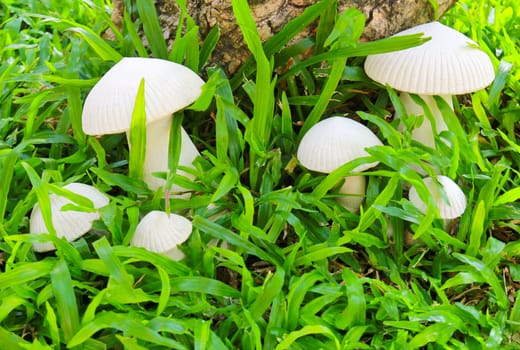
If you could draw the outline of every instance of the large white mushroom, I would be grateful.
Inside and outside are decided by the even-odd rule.
[[[495,79],[495,71],[490,58],[476,43],[461,33],[438,22],[430,22],[399,32],[396,36],[421,33],[426,37],[432,37],[426,43],[412,48],[381,54],[367,56],[364,67],[368,76],[381,84],[387,84],[397,90],[401,91],[401,98],[408,114],[421,115],[425,114],[421,106],[415,103],[409,94],[418,94],[424,100],[434,117],[437,133],[448,129],[434,99],[435,95],[442,97],[453,109],[452,96],[474,92],[486,87]],[[413,130],[412,135],[413,139],[431,147],[435,146],[434,138],[431,123],[425,118],[421,126]]]
[[[183,259],[185,254],[177,247],[188,239],[192,231],[192,225],[190,221],[182,216],[174,214],[168,214],[163,211],[151,211],[143,217],[137,226],[130,245],[146,248],[144,249],[165,255],[176,261]]]
[[[300,163],[309,170],[325,173],[329,173],[341,166],[355,159],[368,156],[366,148],[383,144],[372,131],[364,125],[346,117],[335,116],[322,120],[311,127],[303,137],[297,151],[297,157]],[[348,176],[338,192],[344,194],[336,200],[353,213],[358,210],[365,196],[366,181],[364,176]],[[361,172],[376,166],[378,161],[357,166],[352,172]]]
[[[168,170],[168,161],[169,139],[173,113],[186,107],[195,101],[201,93],[201,88],[204,82],[196,73],[182,65],[162,59],[134,57],[125,57],[111,68],[98,82],[92,89],[87,97],[83,108],[82,125],[84,132],[89,135],[99,135],[128,132],[131,124],[132,114],[137,93],[140,82],[144,78],[145,86],[144,91],[147,122],[146,127],[146,152],[144,166],[144,180],[153,191],[166,183],[163,180],[152,175],[153,172],[164,172]],[[184,166],[192,166],[192,162],[200,154],[184,129],[181,127],[181,147],[179,165]],[[179,186],[173,186],[172,191],[183,191]],[[189,176],[186,172],[181,173],[185,176]]]
[[[71,210],[63,210],[64,205],[74,204],[70,199],[56,194],[49,194],[51,209],[52,222],[58,238],[65,237],[67,241],[74,241],[89,231],[92,227],[93,222],[101,217],[98,211],[91,212]],[[72,183],[62,186],[64,188],[74,193],[82,196],[92,201],[94,208],[98,209],[108,205],[109,201],[107,196],[92,186],[80,183]],[[37,203],[32,210],[30,218],[30,233],[35,234],[48,234],[49,232],[44,221],[40,205]],[[33,242],[33,249],[38,252],[44,252],[54,250],[56,246],[51,242]]]

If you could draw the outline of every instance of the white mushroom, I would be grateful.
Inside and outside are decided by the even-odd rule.
[[[462,215],[466,208],[467,203],[465,194],[459,186],[452,180],[448,177],[441,175],[437,175],[435,179],[428,177],[423,180],[425,185],[431,194],[435,204],[438,209],[440,218],[443,219],[453,219]],[[422,213],[426,213],[427,209],[427,205],[419,196],[415,187],[411,187],[409,193],[409,198],[410,202],[419,209]]]
[[[151,211],[143,217],[137,226],[130,245],[146,248],[144,249],[165,255],[176,261],[180,260],[185,257],[183,253],[177,246],[188,239],[192,231],[192,225],[190,221],[182,216],[174,214],[168,214],[162,211]]]
[[[364,125],[348,118],[336,116],[322,120],[309,129],[300,142],[297,152],[297,157],[300,163],[309,170],[325,173],[329,173],[341,166],[355,159],[368,156],[366,148],[382,144],[375,134]],[[339,191],[343,195],[337,199],[344,207],[351,211],[358,211],[365,194],[365,176],[348,176]],[[352,172],[360,172],[376,166],[378,161],[357,166]]]
[[[367,56],[364,67],[368,76],[381,84],[387,84],[393,88],[400,91],[403,104],[409,114],[424,115],[423,109],[410,98],[409,93],[418,94],[423,99],[434,116],[437,133],[448,129],[433,97],[435,95],[442,97],[452,108],[452,95],[457,95],[469,93],[485,88],[494,80],[495,74],[494,68],[490,59],[484,51],[480,49],[476,43],[461,33],[438,22],[431,22],[411,28],[396,34],[396,36],[421,33],[426,37],[432,37],[429,41],[419,46],[403,50]],[[435,147],[433,131],[430,122],[425,119],[421,126],[413,130],[412,138],[430,147]]]
[[[70,199],[54,194],[49,195],[51,207],[52,223],[58,237],[65,237],[67,241],[74,241],[89,231],[92,227],[92,223],[100,217],[99,212],[90,212],[70,210],[61,210],[65,205],[74,204]],[[62,187],[89,200],[93,202],[93,206],[96,210],[109,204],[109,200],[107,196],[92,186],[80,183],[71,183]],[[45,234],[49,233],[44,221],[42,212],[39,204],[37,203],[32,210],[30,218],[30,233],[35,234]],[[49,242],[33,242],[33,249],[38,252],[45,252],[55,249],[54,243]]]
[[[201,88],[204,82],[198,75],[185,66],[162,59],[133,57],[125,57],[108,71],[91,90],[87,97],[83,108],[82,125],[84,132],[89,135],[98,135],[128,132],[130,128],[134,104],[141,79],[145,80],[145,108],[147,120],[146,131],[146,151],[144,167],[144,181],[154,190],[165,184],[164,180],[158,178],[152,175],[153,172],[164,172],[168,170],[168,160],[169,138],[173,113],[184,108],[194,102],[202,92]],[[181,127],[181,149],[179,165],[184,166],[191,166],[194,159],[200,154],[185,130]],[[182,191],[182,188],[173,186],[172,191]],[[184,176],[190,176],[183,171]]]

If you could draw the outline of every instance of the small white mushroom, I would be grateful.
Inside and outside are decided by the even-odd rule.
[[[364,149],[383,144],[372,131],[362,124],[346,117],[335,116],[323,120],[315,124],[302,138],[297,151],[297,157],[300,163],[309,170],[325,173],[329,173],[348,162],[369,155]],[[358,210],[364,198],[366,181],[364,176],[348,176],[338,193],[345,194],[337,199],[344,207],[353,212]],[[360,172],[376,166],[378,161],[357,166],[352,172]]]
[[[495,70],[489,57],[476,43],[461,33],[438,22],[430,22],[399,32],[395,36],[421,33],[432,39],[421,45],[403,50],[367,56],[364,67],[367,74],[370,78],[382,84],[387,84],[393,88],[400,91],[403,104],[409,114],[424,115],[422,108],[414,102],[408,94],[411,93],[420,95],[434,116],[437,133],[448,129],[433,97],[435,95],[442,97],[452,108],[452,95],[457,95],[469,93],[482,89],[489,85],[495,79]],[[412,132],[412,138],[430,147],[435,147],[432,127],[429,121],[425,119],[423,124]]]
[[[74,241],[89,231],[92,227],[92,223],[100,217],[99,212],[89,212],[70,210],[61,210],[65,205],[74,204],[70,199],[54,194],[49,195],[51,207],[51,211],[53,226],[58,237],[65,237],[67,241]],[[92,186],[80,183],[71,183],[62,187],[65,189],[89,199],[93,204],[96,210],[109,204],[109,200],[107,196]],[[37,202],[32,211],[30,218],[30,233],[35,234],[45,234],[49,233],[44,221],[40,206]],[[33,242],[33,249],[38,252],[44,252],[54,250],[55,248],[54,244],[50,242]]]
[[[428,177],[422,180],[430,192],[437,208],[438,208],[440,219],[453,219],[462,215],[466,208],[467,202],[465,194],[457,184],[447,176],[437,175],[435,179]],[[423,213],[427,212],[427,206],[418,195],[416,188],[412,186],[409,192],[409,201]]]
[[[140,81],[144,77],[145,85],[144,91],[145,99],[145,108],[147,120],[146,129],[146,150],[144,168],[144,180],[153,191],[166,183],[151,174],[154,172],[164,172],[168,170],[168,160],[169,138],[173,113],[182,109],[194,102],[201,94],[204,81],[194,72],[182,65],[162,59],[134,57],[125,57],[108,71],[91,90],[87,97],[83,108],[82,125],[84,132],[89,135],[99,135],[128,132],[130,128],[134,105]],[[184,166],[192,166],[192,162],[200,154],[184,129],[181,127],[181,147],[179,165]],[[172,189],[175,192],[185,190],[175,185]],[[184,172],[179,172],[186,176],[191,176]]]
[[[184,253],[177,247],[188,239],[192,231],[192,225],[189,220],[182,216],[174,214],[168,214],[162,211],[151,211],[143,217],[137,226],[132,239],[131,245],[144,248],[149,251],[159,253],[169,257],[173,260],[179,261],[184,257]]]

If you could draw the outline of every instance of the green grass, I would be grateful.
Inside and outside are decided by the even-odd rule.
[[[417,36],[358,43],[365,18],[353,9],[337,15],[333,0],[320,1],[262,46],[244,0],[233,0],[235,14],[253,57],[231,78],[218,68],[203,68],[220,35],[216,29],[199,45],[197,27],[180,0],[184,30],[176,32],[176,44],[171,48],[163,41],[152,0],[138,0],[132,14],[127,12],[121,32],[110,21],[110,6],[104,0],[25,1],[4,0],[0,6],[0,226],[0,345],[10,349],[236,349],[520,349],[519,186],[520,150],[518,143],[520,106],[519,66],[520,16],[515,0],[461,1],[440,20],[474,39],[490,54],[499,74],[490,88],[459,99],[450,130],[442,136],[451,142],[451,148],[440,140],[435,151],[413,142],[409,132],[399,133],[390,111],[396,111],[410,125],[415,120],[404,115],[395,91],[374,84],[362,71],[363,56],[421,44]],[[141,156],[128,153],[125,135],[87,137],[80,128],[83,99],[98,79],[123,56],[161,57],[184,64],[209,78],[203,96],[184,112],[183,124],[203,155],[195,161],[195,180],[169,175],[169,179],[193,191],[191,198],[164,201],[162,193],[151,193],[139,179]],[[31,243],[39,237],[28,234],[30,210],[38,201],[44,213],[49,210],[49,193],[60,191],[55,187],[75,181],[91,184],[109,195],[112,202],[100,211],[101,218],[90,233],[72,244],[50,236],[58,250],[42,254],[33,252]],[[299,139],[319,119],[343,113],[366,124],[379,135],[386,145],[371,149],[369,157],[346,164],[327,176],[310,172],[299,165],[295,157]],[[193,220],[194,232],[182,248],[187,257],[179,263],[128,244],[141,215],[156,209],[178,212]],[[407,186],[412,183],[425,198],[429,197],[416,167],[432,175],[437,171],[457,181],[468,198],[468,208],[461,218],[446,225],[431,213],[422,214],[406,199]],[[367,198],[359,214],[348,212],[334,201],[336,185],[359,164],[376,160],[381,163],[368,174]],[[316,37],[289,44],[291,38],[317,18],[319,22]],[[136,116],[134,138],[143,136]],[[144,30],[149,46],[143,46],[138,34]],[[109,27],[115,33],[113,41],[103,37]],[[169,164],[175,168],[175,146]],[[301,55],[314,45],[313,55]],[[143,105],[138,98],[135,114]]]

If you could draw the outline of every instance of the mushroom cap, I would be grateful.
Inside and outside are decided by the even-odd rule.
[[[201,88],[204,82],[197,74],[185,66],[166,60],[153,58],[131,57],[125,57],[111,68],[95,85],[86,98],[83,109],[82,120],[83,131],[89,135],[98,135],[125,132],[129,130],[138,89],[141,79],[145,79],[145,109],[148,122],[171,116],[174,112],[183,108],[194,102],[202,92]]]
[[[67,198],[54,194],[49,195],[51,207],[51,212],[53,225],[58,237],[65,237],[69,242],[77,239],[87,232],[92,228],[92,223],[99,218],[99,212],[86,212],[70,210],[62,211],[63,206],[74,203]],[[62,187],[66,189],[87,198],[92,201],[94,208],[98,209],[107,205],[110,202],[107,196],[92,186],[80,183],[71,183]],[[30,218],[30,233],[37,234],[45,234],[49,233],[45,224],[40,206],[37,202],[32,211]],[[43,252],[55,249],[54,243],[48,242],[42,243],[33,242],[33,249],[38,252]]]
[[[423,95],[455,95],[473,92],[488,86],[495,79],[495,70],[489,57],[476,43],[461,33],[438,22],[430,22],[399,32],[394,36],[423,33],[425,37],[432,37],[429,41],[421,45],[403,50],[367,56],[364,67],[367,75],[374,80],[382,84],[387,84],[398,90]]]
[[[297,157],[300,163],[308,169],[324,173],[329,173],[346,163],[358,158],[368,156],[366,148],[378,145],[382,145],[382,143],[372,131],[361,123],[345,117],[336,116],[322,120],[309,129],[300,142],[297,152]],[[354,172],[364,171],[377,165],[380,162],[373,162],[358,166],[354,170]]]
[[[182,216],[174,214],[169,215],[165,212],[161,211],[151,211],[143,217],[137,226],[132,239],[131,245],[145,248],[150,251],[159,253],[170,256],[173,260],[179,260],[183,258],[183,254],[176,246],[186,241],[192,232],[192,225],[189,220]]]
[[[428,188],[439,211],[440,218],[445,219],[452,219],[461,216],[465,211],[467,203],[465,194],[461,189],[454,181],[447,177],[442,175],[436,175],[436,182],[433,178],[429,177],[423,179],[424,184]],[[411,187],[409,193],[409,199],[421,212],[425,213],[427,210],[427,206],[419,196],[415,187]],[[446,197],[444,198],[439,187],[439,184],[443,189]]]

